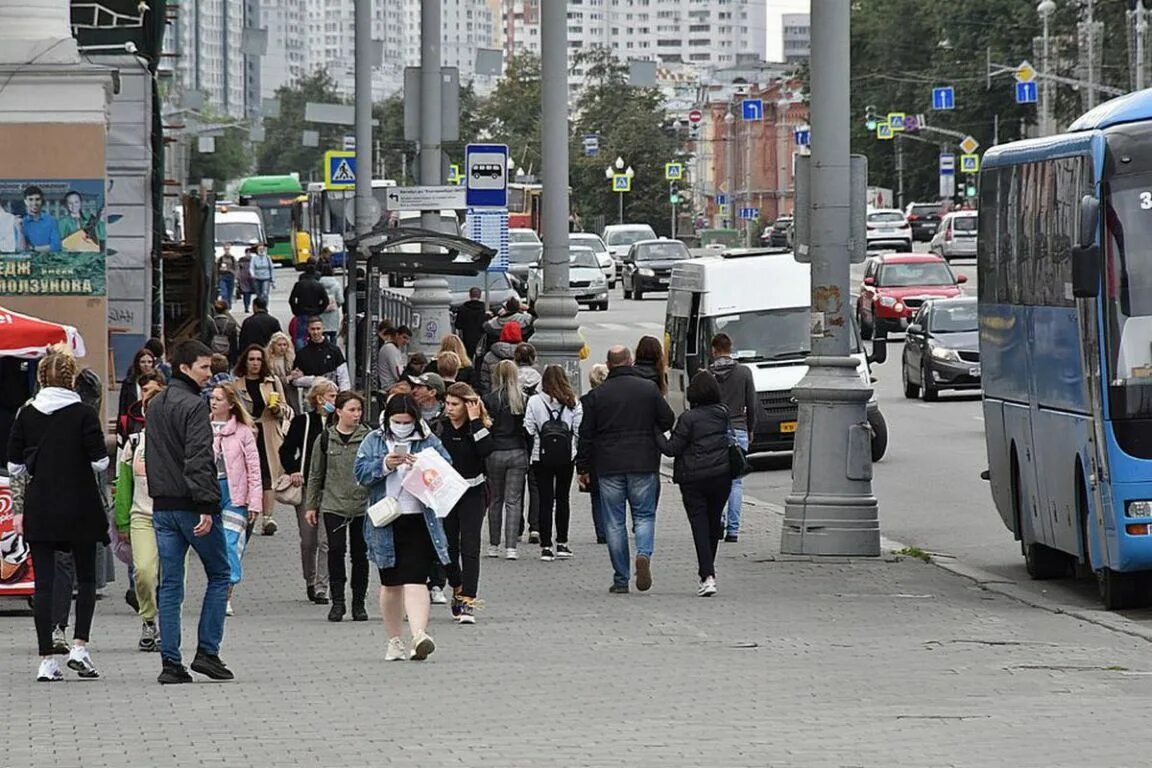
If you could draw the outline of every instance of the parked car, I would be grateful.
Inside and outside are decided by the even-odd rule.
[[[905,211],[905,215],[911,227],[914,241],[930,241],[936,233],[944,211],[943,204],[938,202],[910,202]]]
[[[624,257],[632,245],[640,241],[658,239],[654,231],[648,224],[621,224],[617,225],[609,225],[604,228],[603,239],[616,264],[618,276]]]
[[[949,265],[940,257],[929,254],[886,254],[872,257],[866,261],[863,282],[857,297],[857,319],[863,338],[868,339],[876,335],[882,337],[891,331],[901,330],[916,311],[929,299],[958,297],[964,294],[960,285],[968,281],[964,274],[954,274]]]
[[[978,212],[969,210],[952,212],[945,215],[936,234],[932,239],[929,248],[930,252],[938,255],[948,261],[954,258],[976,258],[977,252]]]
[[[621,280],[625,299],[642,300],[645,291],[668,291],[673,265],[678,262],[693,258],[684,244],[677,240],[659,239],[650,239],[635,243],[625,255]]]
[[[522,290],[526,287],[526,282],[530,265],[540,260],[542,255],[543,245],[537,233],[533,229],[519,228],[509,229],[509,262],[508,273],[517,287]]]
[[[770,227],[766,228],[761,236],[761,244],[772,247],[788,247],[791,243],[794,224],[793,216],[789,215],[785,215],[777,218]]]
[[[903,212],[897,209],[872,209],[867,212],[866,227],[867,250],[879,250],[886,247],[904,251],[912,252],[912,229]]]
[[[905,398],[922,396],[925,401],[935,401],[940,390],[973,390],[981,388],[981,369],[977,309],[977,301],[973,296],[953,299],[935,299],[925,302],[916,313],[907,329],[902,359],[902,379]]]
[[[569,275],[569,287],[578,304],[586,305],[591,309],[608,310],[609,304],[608,285],[596,254],[591,248],[577,246],[570,248]],[[539,263],[532,266],[529,272],[527,294],[529,306],[534,308],[535,303],[543,291],[543,267]]]
[[[615,262],[602,239],[593,233],[569,233],[569,248],[578,246],[591,248],[596,256],[607,281],[609,289],[614,289],[617,281],[617,272]]]

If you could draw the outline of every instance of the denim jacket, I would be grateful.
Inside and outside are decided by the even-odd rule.
[[[388,451],[384,435],[380,429],[374,429],[364,440],[356,456],[354,471],[357,482],[368,489],[370,506],[386,496],[386,477],[392,472],[384,467],[384,459]],[[366,541],[369,560],[378,568],[390,568],[395,567],[396,559],[392,525],[377,527],[373,525],[370,516],[364,515],[364,536]],[[428,531],[440,562],[446,566],[449,562],[446,535],[441,521],[430,508],[425,507],[423,514]],[[451,464],[451,458],[437,437],[430,435],[422,439],[411,441],[410,450],[414,455],[427,448],[433,448]]]

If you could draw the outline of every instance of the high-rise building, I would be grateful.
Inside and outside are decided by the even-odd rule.
[[[782,27],[783,55],[785,63],[795,64],[807,61],[810,55],[811,41],[811,23],[809,14],[783,14],[782,19]]]
[[[206,108],[236,118],[244,118],[250,111],[248,100],[252,95],[248,87],[252,69],[243,51],[245,28],[255,26],[258,20],[252,17],[257,6],[254,2],[229,0],[183,0],[176,7],[170,33],[170,44],[166,49],[177,54],[176,77],[181,89],[200,92]]]
[[[260,61],[261,75],[261,96],[270,99],[281,84],[294,82],[307,73],[307,37],[304,33],[306,20],[306,0],[260,0],[261,21],[268,38],[266,53]]]

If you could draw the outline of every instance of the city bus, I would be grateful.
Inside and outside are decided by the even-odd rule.
[[[507,201],[509,213],[509,228],[533,229],[541,235],[542,195],[543,185],[536,183],[508,183]]]
[[[310,241],[307,237],[308,219],[306,208],[308,199],[303,186],[296,175],[251,176],[242,180],[236,193],[241,205],[259,207],[264,217],[264,227],[268,252],[274,262],[300,267],[311,255]]]
[[[325,246],[331,252],[333,266],[342,267],[346,257],[344,241],[345,234],[355,230],[348,206],[355,196],[354,190],[328,190],[322,182],[308,183],[307,193],[308,201],[308,213],[307,226],[317,254]],[[382,218],[387,208],[386,189],[397,186],[397,181],[390,179],[372,179],[372,195],[379,205]]]
[[[1021,544],[1028,574],[1039,580],[1074,574],[1095,575],[1103,604],[1110,610],[1146,605],[1152,595],[1152,262],[1143,251],[1152,217],[1152,91],[1140,91],[1103,104],[1077,120],[1065,134],[998,145],[984,155],[980,179],[980,218],[978,235],[980,348],[984,393],[983,408],[991,490],[996,510]]]

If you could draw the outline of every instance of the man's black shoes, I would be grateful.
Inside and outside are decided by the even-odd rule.
[[[185,667],[181,664],[173,662],[164,661],[162,671],[158,677],[159,684],[174,684],[191,683],[193,679]]]
[[[234,676],[233,672],[227,668],[218,656],[206,654],[199,651],[191,665],[191,670],[215,680],[222,681],[233,680]]]

